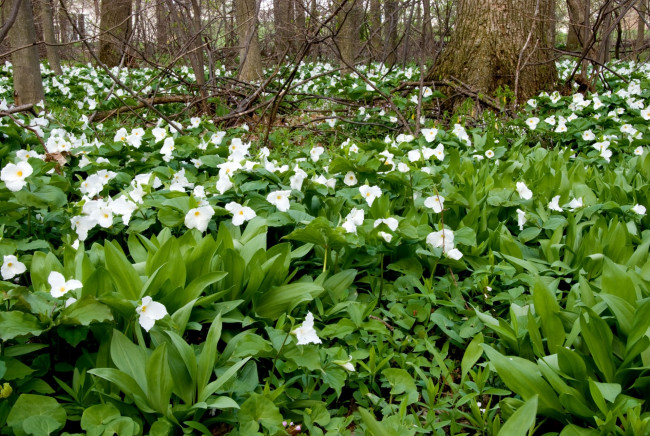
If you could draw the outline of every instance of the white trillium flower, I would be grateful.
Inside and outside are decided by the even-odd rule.
[[[427,197],[424,202],[425,207],[432,209],[435,213],[439,213],[443,210],[444,206],[444,202],[445,198],[443,196],[437,195],[433,195],[435,196]]]
[[[638,204],[637,204],[631,208],[632,211],[639,215],[643,215],[642,216],[646,214],[646,207],[642,205]]]
[[[433,142],[435,139],[437,135],[438,131],[438,129],[432,128],[430,129],[422,129],[421,131],[424,136],[425,140],[429,143]]]
[[[341,226],[345,229],[347,233],[355,233],[356,235],[356,230],[357,226],[362,225],[364,220],[365,214],[364,209],[359,209],[353,208],[348,214],[345,219],[345,220]]]
[[[200,207],[189,210],[185,217],[184,224],[189,229],[195,228],[201,232],[205,232],[211,219],[214,214],[214,211],[210,205],[200,206]]]
[[[362,185],[364,186],[359,187],[359,191],[362,196],[367,202],[370,207],[372,204],[376,198],[382,195],[381,189],[377,186]]]
[[[24,179],[33,173],[33,169],[29,163],[25,161],[21,161],[16,164],[9,163],[4,167],[0,173],[0,178],[6,185],[7,189],[13,192],[20,191],[27,183]]]
[[[156,321],[162,319],[167,313],[165,306],[161,303],[153,301],[149,295],[142,298],[140,305],[136,309],[136,311],[139,315],[139,324],[148,332],[153,327]]]
[[[581,197],[577,199],[575,197],[567,206],[572,210],[570,211],[574,211],[584,206],[583,205],[582,197]]]
[[[51,288],[50,292],[53,297],[58,298],[64,295],[71,290],[78,289],[82,287],[82,283],[78,280],[73,279],[66,281],[64,276],[60,273],[55,271],[51,271],[48,277],[48,283],[50,284]]]
[[[529,118],[525,121],[527,125],[531,130],[535,130],[540,120],[536,117],[533,117]]]
[[[527,220],[526,217],[524,210],[518,209],[516,210],[517,214],[517,226],[518,224],[520,230],[523,230],[523,227]]]
[[[233,225],[239,226],[245,222],[250,220],[256,216],[256,214],[252,208],[245,206],[243,206],[235,202],[231,202],[225,205],[225,209],[230,212],[233,216],[232,221]]]
[[[3,263],[0,272],[2,276],[3,280],[9,280],[20,274],[24,273],[26,271],[26,267],[23,263],[19,261],[15,255],[5,255],[3,259]]]
[[[443,252],[448,252],[454,248],[454,236],[453,231],[448,229],[444,229],[439,231],[433,232],[428,235],[426,239],[426,243],[434,248],[443,248]]]
[[[522,199],[527,200],[531,199],[533,195],[532,191],[528,188],[524,182],[517,182],[516,185],[516,189],[519,195]]]
[[[322,342],[314,328],[314,318],[312,313],[308,312],[307,316],[301,326],[295,329],[291,333],[297,336],[297,345],[316,344],[321,344]]]
[[[324,153],[325,149],[321,146],[316,146],[318,147],[313,147],[310,151],[310,155],[313,162],[317,162],[322,154]]]
[[[559,204],[560,195],[557,195],[552,198],[547,207],[551,210],[561,212],[563,211]]]
[[[291,192],[290,190],[280,190],[278,191],[273,191],[267,195],[267,201],[276,207],[279,211],[284,212],[288,211],[290,208],[290,203],[289,196]]]
[[[349,171],[344,177],[344,184],[348,186],[352,186],[356,185],[358,181],[355,174],[351,171]]]

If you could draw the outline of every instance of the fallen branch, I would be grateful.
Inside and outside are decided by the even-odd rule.
[[[187,103],[193,100],[196,97],[189,95],[167,95],[151,98],[144,98],[135,105],[124,105],[110,111],[96,112],[91,119],[98,122],[104,121],[106,119],[119,114],[125,112],[152,106],[153,105],[173,103]]]
[[[11,107],[3,111],[0,111],[0,117],[6,116],[9,114],[17,113],[22,112],[30,112],[34,113],[33,109],[34,105],[30,103],[31,104],[27,104]]]

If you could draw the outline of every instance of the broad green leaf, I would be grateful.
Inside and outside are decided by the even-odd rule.
[[[124,393],[134,398],[138,407],[145,413],[155,413],[155,412],[148,403],[145,392],[142,389],[134,379],[120,370],[112,368],[95,368],[88,371],[89,373],[115,384]]]
[[[92,298],[83,298],[63,310],[62,315],[63,316],[62,323],[78,324],[87,326],[94,322],[112,321],[113,317],[109,307]]]
[[[316,284],[307,282],[297,282],[295,283],[274,287],[262,295],[257,299],[253,301],[253,306],[256,314],[261,317],[273,319],[285,313],[287,313],[300,304],[312,300],[323,292],[324,288]]]
[[[499,432],[499,435],[506,436],[526,436],[531,428],[534,426],[537,412],[538,400],[538,396],[534,395],[508,419]]]
[[[398,433],[396,431],[387,429],[382,423],[378,422],[375,418],[370,412],[363,408],[359,408],[359,413],[363,421],[366,426],[369,433],[374,436],[398,436]]]
[[[634,284],[627,273],[623,269],[621,266],[616,264],[608,258],[604,258],[603,270],[601,278],[601,287],[603,292],[614,295],[623,299],[633,306],[636,303],[637,297]]]
[[[86,431],[89,436],[102,435],[105,429],[107,424],[120,416],[120,412],[116,407],[109,403],[105,404],[97,404],[85,409],[81,418],[81,428]]]
[[[399,368],[389,368],[382,371],[382,373],[392,387],[391,392],[390,390],[391,395],[407,394],[406,397],[409,405],[416,402],[418,398],[418,391],[415,382],[411,376],[406,370]]]
[[[200,355],[197,364],[197,385],[199,392],[207,386],[213,372],[217,354],[217,344],[220,338],[222,326],[221,319],[221,314],[219,313],[212,323],[210,327]],[[205,400],[199,394],[199,401]]]
[[[173,382],[167,359],[166,343],[161,343],[147,359],[146,366],[146,374],[148,391],[147,393],[150,405],[160,414],[165,415],[166,411],[170,404]]]
[[[613,359],[612,348],[613,334],[607,323],[603,320],[591,310],[586,310],[580,317],[580,326],[582,336],[597,367],[603,375],[606,382],[614,382],[615,365]]]
[[[477,334],[468,345],[463,356],[461,363],[462,376],[465,376],[476,363],[480,358],[483,354],[483,350],[480,345],[484,340],[483,333]]]
[[[132,265],[127,259],[125,255],[110,242],[106,242],[104,246],[105,259],[106,263],[106,268],[113,278],[115,285],[122,297],[128,300],[138,300],[143,284],[139,276]]]
[[[200,401],[206,401],[209,396],[216,392],[226,383],[232,378],[241,367],[247,363],[250,358],[251,357],[247,357],[241,360],[229,368],[214,381],[209,384],[202,389],[198,397]]]
[[[0,312],[0,324],[2,327],[0,330],[0,338],[5,341],[21,336],[39,336],[45,327],[41,325],[36,317],[30,314],[18,311],[10,311],[8,312]]]
[[[117,368],[133,379],[140,387],[143,392],[147,392],[147,382],[145,364],[147,357],[145,350],[134,344],[119,331],[114,328],[110,347],[111,359]]]
[[[28,425],[29,429],[38,430],[43,430],[47,429],[49,433],[38,433],[41,434],[48,434],[57,430],[63,427],[67,419],[67,415],[65,410],[53,397],[29,394],[21,394],[11,409],[6,422],[9,427],[13,428],[17,434],[22,434],[29,431],[24,425],[28,420],[31,420]]]
[[[260,423],[271,434],[281,431],[283,418],[274,402],[262,394],[254,393],[241,405],[237,416],[241,424],[245,424],[248,422],[254,422],[258,427]]]
[[[555,296],[539,278],[533,286],[533,299],[535,306],[535,310],[540,316],[542,323],[542,330],[543,334],[547,339],[547,346],[550,353],[553,354],[557,352],[557,349],[563,346],[566,336],[562,322],[559,316],[559,306]]]

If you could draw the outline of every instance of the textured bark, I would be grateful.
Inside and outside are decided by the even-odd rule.
[[[340,53],[341,60],[340,65],[343,73],[350,73],[351,71],[346,64],[353,65],[359,48],[360,37],[359,39],[360,25],[363,16],[362,5],[362,0],[348,0],[339,11],[338,20],[339,31],[336,40]]]
[[[58,9],[57,19],[59,26],[59,38],[60,42],[64,44],[69,42],[69,32],[70,24],[65,12],[62,8]]]
[[[549,10],[544,5],[544,0],[461,0],[458,6],[457,23],[449,44],[445,48],[430,75],[432,79],[448,79],[452,77],[461,81],[479,93],[492,94],[499,88],[507,87],[513,92],[517,86],[519,102],[543,90],[549,90],[554,87],[557,74],[551,55],[548,27],[549,20],[542,12]],[[535,18],[536,2],[539,1],[539,11]]]
[[[46,44],[47,57],[51,68],[57,75],[61,75],[62,72],[58,48],[55,44],[57,42],[55,37],[52,6],[51,0],[43,0],[41,6],[41,20],[43,28],[44,40]]]
[[[380,0],[370,0],[370,22],[369,35],[372,58],[375,61],[380,61],[381,59],[383,46],[382,41],[382,35],[381,31],[382,27],[381,12],[381,7]]]
[[[258,36],[258,21],[256,0],[235,0],[235,7],[237,26],[237,30],[240,49],[240,57],[239,80],[248,81],[260,80],[263,75]]]
[[[125,54],[128,42],[132,29],[131,20],[132,4],[132,0],[101,0],[101,15],[100,28],[101,32],[99,50],[99,60],[107,66],[111,67],[119,65],[123,55]]]
[[[274,0],[273,5],[274,23],[276,39],[276,57],[279,63],[282,61],[282,57],[287,51],[291,53],[292,38],[291,25],[291,0]]]
[[[585,25],[584,14],[585,8],[582,0],[567,0],[567,6],[569,18],[569,22],[566,49],[573,51],[580,51],[582,48],[582,44],[584,31],[583,30]]]
[[[433,31],[432,24],[431,9],[430,0],[422,0],[423,10],[423,24],[422,28],[423,34],[423,48],[425,53],[430,53],[433,49]]]
[[[32,11],[32,5],[30,0],[22,0],[16,19],[8,34],[10,45],[15,48],[30,46],[11,53],[11,59],[13,66],[14,90],[14,105],[34,104],[44,100],[44,94],[38,52],[36,43],[36,36]],[[4,11],[3,15],[8,16],[9,11]],[[10,2],[5,2],[5,7],[9,6]]]
[[[645,42],[645,24],[646,0],[639,0],[638,8],[637,29],[637,37],[636,41],[635,48],[638,51],[642,50]]]
[[[305,40],[306,30],[306,21],[305,14],[306,12],[305,7],[304,0],[293,0],[294,24],[294,46],[296,50],[302,45]]]
[[[385,18],[384,22],[385,30],[385,43],[384,47],[383,60],[387,65],[391,66],[395,64],[397,59],[397,33],[398,13],[397,0],[386,0],[384,6]]]

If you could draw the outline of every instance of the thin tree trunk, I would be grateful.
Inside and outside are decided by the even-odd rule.
[[[61,75],[62,72],[58,48],[55,44],[57,43],[55,36],[52,6],[51,0],[42,0],[41,11],[42,16],[41,19],[46,47],[47,55],[50,67],[57,75]]]
[[[35,104],[44,100],[44,92],[40,70],[40,65],[36,40],[36,35],[31,0],[22,0],[16,19],[8,34],[12,48],[27,47],[13,52],[11,56],[13,67],[14,89],[14,105]],[[11,4],[6,2],[4,8],[10,8]],[[9,10],[3,11],[5,16],[9,16]]]
[[[358,51],[359,41],[359,26],[362,19],[361,0],[348,0],[339,11],[338,21],[339,31],[336,39],[340,54],[341,59],[340,66],[344,74],[352,72],[347,65],[353,65]]]
[[[380,0],[370,0],[370,23],[369,36],[372,58],[375,61],[381,61],[382,45],[382,35],[381,31],[382,27],[381,8]]]
[[[385,42],[384,47],[383,60],[387,65],[392,66],[395,64],[397,57],[397,29],[398,13],[397,2],[394,0],[386,0],[384,6],[385,18],[384,22],[385,28]]]
[[[298,49],[302,44],[305,40],[306,31],[305,6],[303,3],[306,0],[293,0],[294,22],[295,23],[294,28],[293,36],[294,40],[294,48]]]
[[[647,0],[639,0],[638,8],[637,29],[637,36],[636,40],[635,49],[637,52],[637,56],[639,55],[645,42],[645,21],[646,4]]]
[[[430,0],[422,0],[423,10],[423,27],[422,27],[424,43],[423,47],[425,51],[423,53],[430,53],[433,49],[432,43],[433,33],[431,13],[431,9]]]
[[[571,51],[580,51],[585,40],[584,37],[584,30],[585,22],[584,18],[585,8],[581,0],[567,0],[567,6],[569,21],[566,48]]]
[[[275,53],[277,62],[282,62],[282,56],[289,51],[290,53],[291,41],[291,25],[290,10],[291,0],[274,0],[273,5],[274,23],[276,39]]]
[[[257,0],[235,0],[235,6],[238,36],[240,51],[240,58],[239,79],[245,81],[261,80],[263,76],[258,36],[258,16]]]

